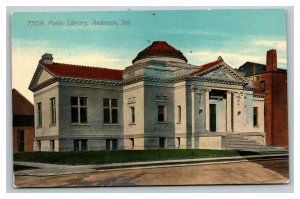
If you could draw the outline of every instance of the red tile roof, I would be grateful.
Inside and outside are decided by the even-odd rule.
[[[213,62],[208,63],[203,65],[197,70],[191,73],[190,76],[192,76],[198,74],[211,68],[217,65],[218,64],[222,63],[224,61],[219,59]]]
[[[133,63],[139,60],[151,57],[166,57],[177,58],[185,61],[186,63],[187,61],[187,60],[181,52],[170,45],[166,42],[164,41],[154,41],[152,44],[139,53],[138,53],[137,57],[131,62]]]
[[[61,63],[54,63],[54,62],[51,64],[41,64],[47,69],[56,76],[65,77],[83,78],[101,80],[122,80],[123,78],[123,70],[110,69],[106,68],[91,67],[85,66],[73,65]]]

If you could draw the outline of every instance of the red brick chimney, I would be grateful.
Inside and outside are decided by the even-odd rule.
[[[276,49],[272,49],[268,51],[267,50],[266,61],[266,70],[269,71],[277,71],[277,54]]]

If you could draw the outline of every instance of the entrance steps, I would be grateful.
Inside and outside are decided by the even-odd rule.
[[[250,151],[259,152],[259,153],[268,154],[276,154],[281,153],[288,154],[288,150],[287,148],[279,147],[274,147],[261,144],[253,140],[247,139],[242,133],[240,134],[229,134],[225,135],[225,149],[228,150]]]

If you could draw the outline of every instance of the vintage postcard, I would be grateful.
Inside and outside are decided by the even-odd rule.
[[[191,185],[247,184],[284,184],[289,182],[289,163],[287,89],[287,70],[286,13],[285,9],[223,9],[201,10],[141,10],[74,12],[16,12],[11,15],[13,130],[14,186],[18,188],[29,187],[73,187]]]

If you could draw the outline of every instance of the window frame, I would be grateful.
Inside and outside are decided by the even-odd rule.
[[[181,144],[181,138],[179,137],[174,138],[176,139],[177,147],[176,145],[175,143],[175,148],[180,148]]]
[[[17,136],[18,148],[18,152],[24,152],[25,150],[25,131],[22,129],[18,129],[17,132]],[[23,139],[24,140],[21,140],[21,136]],[[22,133],[22,137],[21,135]],[[21,146],[22,143],[22,147]],[[22,148],[22,150],[20,149]]]
[[[73,142],[73,148],[74,146],[73,151],[79,152],[77,151],[88,151],[88,139],[74,139]],[[78,150],[76,150],[76,143],[78,143]],[[83,144],[86,144],[85,148],[84,146],[83,148]]]
[[[49,140],[50,144],[50,149],[53,153],[55,150],[55,140]]]
[[[106,144],[106,150],[118,150],[119,144],[119,143],[118,139],[107,139],[105,140]]]
[[[258,123],[258,107],[253,107],[253,127],[258,127],[259,126]]]
[[[135,145],[135,141],[134,138],[129,138],[131,145],[131,149],[134,149]]]
[[[157,106],[157,122],[160,123],[167,123],[167,105],[161,105],[161,104]],[[160,111],[161,113],[160,108],[163,107],[163,112],[162,110],[163,114],[163,120],[160,120],[160,115],[161,115]]]
[[[182,109],[180,105],[178,106],[177,107],[177,115],[178,119],[177,117],[177,123],[180,124],[181,122],[182,113]]]
[[[51,125],[56,125],[56,101],[55,97],[51,97],[53,98],[50,98],[50,102],[51,116]]]
[[[131,124],[135,124],[136,122],[135,111],[135,107],[133,106],[130,107],[131,113]]]
[[[167,138],[165,137],[160,137],[159,140],[159,148],[162,149],[166,149],[167,147]]]
[[[71,96],[71,123],[74,124],[88,124],[88,99],[87,97],[83,97]],[[86,116],[86,121],[83,122],[82,120],[81,113],[81,109],[85,109],[86,111],[85,110]],[[73,121],[73,109],[77,109],[77,120],[79,121]],[[72,98],[76,98],[77,104],[75,105],[72,104]],[[85,100],[85,104],[87,105],[81,105],[80,102],[81,99]]]
[[[43,103],[39,102],[37,104],[37,128],[41,128],[42,126],[42,104]]]
[[[259,87],[260,85],[260,90],[263,91],[267,90],[266,89],[265,84],[265,80],[261,80],[259,84],[260,84]]]
[[[108,124],[108,125],[112,124],[113,125],[115,124],[119,124],[119,99],[111,98],[103,98],[103,124]],[[109,119],[107,122],[105,114],[106,111],[104,110],[108,110],[108,113]],[[116,121],[114,121],[114,117],[113,116],[115,110],[116,112]],[[116,106],[113,106],[113,100],[116,100]],[[105,105],[105,100],[108,100],[108,106]]]
[[[42,144],[41,140],[36,140],[36,143],[37,147],[36,145],[37,151],[42,151]]]

